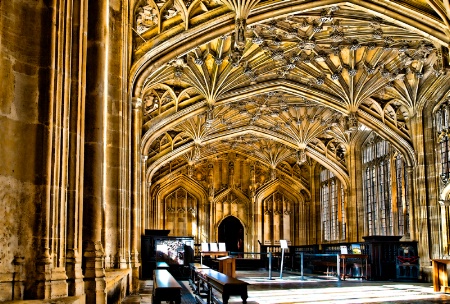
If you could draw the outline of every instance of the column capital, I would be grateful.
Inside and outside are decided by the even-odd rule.
[[[142,99],[138,97],[133,97],[132,100],[132,108],[135,109],[141,109],[142,107]]]
[[[438,201],[441,206],[450,206],[450,200],[446,199],[439,199]]]

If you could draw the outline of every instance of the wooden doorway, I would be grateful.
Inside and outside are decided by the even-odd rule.
[[[229,216],[222,221],[218,228],[218,242],[225,242],[227,251],[237,252],[240,251],[244,251],[244,228],[240,221],[234,216]]]

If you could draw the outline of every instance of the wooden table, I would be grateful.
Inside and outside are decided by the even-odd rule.
[[[341,277],[344,281],[346,277],[359,278],[363,278],[367,279],[367,272],[368,266],[367,268],[368,260],[368,255],[362,254],[341,254],[339,255],[340,259],[340,263],[342,266]],[[348,260],[349,259],[359,259],[361,262],[361,275],[359,276],[350,276],[346,275],[346,268]]]
[[[243,303],[245,304],[248,297],[247,288],[248,283],[231,277],[217,271],[210,269],[205,269],[200,271],[199,278],[207,283],[210,287],[208,301],[207,303],[212,303],[213,299],[212,288],[218,291],[222,294],[222,300],[223,304],[227,304],[229,299],[231,295],[239,295],[241,298]]]
[[[200,264],[203,264],[202,261],[203,256],[209,255],[218,256],[228,256],[228,251],[202,251],[200,252],[201,256],[201,259]]]
[[[446,293],[450,292],[450,289],[448,285],[448,278],[447,267],[450,263],[450,259],[434,259],[433,258],[432,263],[433,286],[435,292],[446,292]]]

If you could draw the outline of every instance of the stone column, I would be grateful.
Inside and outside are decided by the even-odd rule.
[[[147,190],[146,191],[146,197],[147,213],[146,211],[147,216],[146,221],[149,229],[155,229],[155,225],[157,222],[157,220],[155,216],[156,214],[156,207],[155,200],[152,196],[152,191],[151,187],[152,185],[150,181],[146,183]]]
[[[263,232],[264,237],[263,240],[263,244],[272,244],[273,240],[271,236],[272,229],[271,224],[271,218],[273,214],[270,206],[269,205],[269,201],[270,200],[266,199],[263,204],[264,208],[263,210],[264,214],[263,219],[264,217]]]
[[[129,200],[125,201],[121,200],[118,212],[118,241],[117,239],[118,245],[118,250],[116,254],[115,261],[116,267],[122,269],[128,269],[128,264],[129,250],[128,252],[129,244],[129,214],[130,216],[129,207]]]
[[[212,228],[211,229],[212,224],[215,220],[213,216],[212,217],[214,206],[214,201],[205,201],[204,206],[204,211],[202,216],[198,215],[198,219],[199,218],[201,217],[205,219],[201,222],[198,222],[199,232],[199,238],[200,238],[199,242],[208,242],[211,240],[207,238],[209,238],[211,234]],[[206,235],[206,239],[204,238]],[[201,232],[204,231],[203,233]]]
[[[140,234],[138,214],[140,213],[139,209],[141,201],[141,173],[142,163],[140,149],[142,122],[142,101],[140,98],[134,97],[132,101],[132,142],[131,140],[132,148],[132,163],[134,168],[132,178],[131,216],[131,254],[132,280],[131,293],[136,293],[139,289],[139,266],[138,241]]]
[[[415,203],[414,185],[413,172],[413,168],[412,166],[408,166],[407,168],[406,166],[406,180],[408,188],[407,190],[409,202],[409,222],[410,228],[409,226],[410,238],[411,240],[415,240],[415,228],[416,230],[415,223],[414,205]]]
[[[313,225],[311,219],[307,217],[306,210],[307,210],[306,206],[306,202],[299,202],[298,205],[298,211],[295,215],[297,218],[298,227],[297,234],[297,239],[299,243],[297,244],[305,244],[307,239],[308,229],[307,231],[306,227],[313,227]]]
[[[260,222],[258,216],[260,216],[258,206],[256,202],[256,197],[255,193],[256,185],[255,167],[252,162],[249,166],[249,180],[250,178],[249,193],[250,204],[248,208],[250,216],[250,228],[247,232],[247,243],[249,243],[251,247],[248,248],[249,251],[254,252],[258,252],[260,248],[257,243],[260,234],[260,230],[258,227],[258,222]]]
[[[234,162],[230,161],[229,164],[228,169],[228,188],[235,188],[234,170]]]
[[[87,3],[83,0],[80,1],[76,0],[73,3],[73,26],[72,30],[73,34],[73,50],[79,50],[73,52],[71,64],[71,91],[69,133],[69,156],[68,169],[69,173],[68,177],[67,204],[67,246],[66,269],[68,280],[68,296],[75,296],[84,294],[84,286],[82,270],[81,266],[82,262],[81,249],[82,251],[83,203],[83,199],[84,151],[84,127],[85,95],[81,93],[85,85],[85,69],[80,68],[85,66],[87,38],[86,36],[87,26]]]
[[[257,226],[257,205],[255,199],[255,195],[254,191],[250,191],[250,200],[249,204],[247,208],[249,214],[250,228],[246,230],[247,239],[247,243],[248,245],[247,250],[253,252],[258,252],[255,250],[259,250],[258,246],[256,246],[257,241],[259,232]]]
[[[141,235],[145,235],[145,229],[148,228],[148,219],[146,215],[148,212],[149,205],[147,199],[146,201],[147,195],[147,191],[146,170],[146,162],[148,158],[148,156],[142,156],[141,159],[141,176],[142,174],[141,183],[141,231]],[[148,189],[150,188],[149,186]]]
[[[298,204],[299,208],[304,215],[305,219],[304,223],[302,224],[302,228],[304,232],[304,239],[302,240],[300,235],[299,238],[299,243],[312,244],[316,243],[316,237],[317,225],[315,225],[314,214],[311,209],[315,210],[314,209],[311,204],[311,200],[307,200],[305,196],[305,201]]]
[[[272,215],[272,219],[271,228],[273,232],[272,235],[272,240],[273,242],[278,241],[280,240],[282,233],[283,229],[282,216],[282,211],[280,211],[280,209],[279,202],[276,201],[276,197],[273,193],[271,198],[272,202],[272,211],[273,209]]]
[[[68,289],[66,270],[67,229],[68,194],[67,192],[72,174],[78,175],[77,167],[69,167],[69,157],[71,138],[70,132],[78,128],[79,113],[77,107],[79,103],[78,97],[79,91],[72,91],[74,79],[76,83],[83,78],[83,74],[77,73],[79,67],[71,65],[84,55],[84,50],[79,48],[79,42],[74,39],[79,36],[80,28],[73,22],[78,22],[82,15],[78,1],[59,1],[53,0],[48,5],[48,13],[43,14],[44,18],[50,18],[52,27],[48,28],[49,40],[49,50],[46,55],[49,61],[48,70],[42,80],[48,78],[48,103],[45,107],[46,113],[41,115],[46,116],[44,124],[46,129],[44,138],[46,151],[45,186],[45,216],[42,216],[42,227],[44,243],[41,249],[42,255],[37,262],[37,297],[45,299],[67,297]]]
[[[105,155],[106,145],[106,140],[104,132],[107,128],[106,124],[107,120],[106,113],[108,98],[108,38],[109,0],[100,0],[96,1],[90,1],[88,9],[87,58],[86,66],[90,68],[86,76],[86,96],[85,141],[84,200],[83,211],[83,229],[85,272],[85,283],[86,303],[106,303],[106,286],[104,266],[104,250],[103,246],[105,239],[105,229],[104,217],[106,183],[105,179],[106,171]]]
[[[449,203],[444,202],[440,202],[440,206],[438,207],[440,210],[440,219],[441,223],[437,224],[443,227],[439,229],[441,234],[440,247],[441,250],[439,258],[443,258],[443,256],[448,256],[450,252],[449,253],[448,238],[448,222],[447,218],[448,212],[447,212]]]
[[[283,196],[283,215],[282,213],[283,221],[283,234],[282,238],[287,240],[289,241],[293,241],[292,244],[294,244],[294,240],[291,236],[291,213],[292,215],[291,208],[291,202],[289,201]]]
[[[362,241],[361,237],[367,229],[366,221],[364,219],[365,215],[364,196],[363,198],[364,172],[362,166],[362,155],[360,149],[355,149],[351,147],[346,154],[346,159],[349,170],[349,184],[346,185],[346,193],[345,197],[346,203],[346,242],[357,242]],[[361,145],[363,143],[358,141],[357,145]],[[319,178],[317,174],[314,178]]]

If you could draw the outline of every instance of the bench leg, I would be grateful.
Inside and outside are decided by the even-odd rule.
[[[241,294],[241,298],[243,303],[246,304],[247,302],[248,295],[246,291],[245,293]]]
[[[228,294],[224,294],[222,295],[223,303],[223,304],[227,304],[230,296]]]

